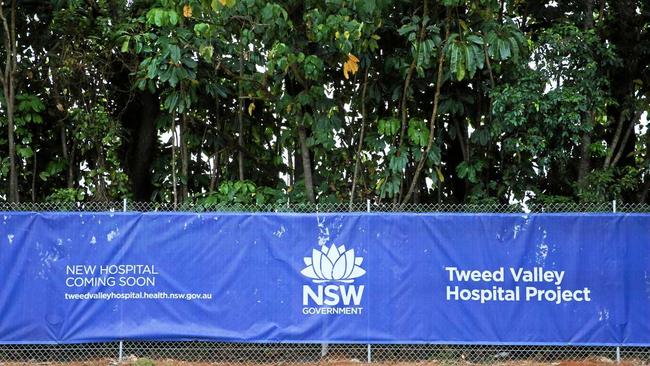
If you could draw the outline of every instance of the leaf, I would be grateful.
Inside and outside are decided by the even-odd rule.
[[[437,167],[435,168],[438,179],[441,183],[444,183],[445,179],[440,168],[441,167]]]
[[[212,58],[214,50],[213,46],[209,45],[210,46],[201,46],[199,50],[200,55],[206,62],[210,62]]]
[[[399,35],[403,35],[409,33],[414,32],[417,30],[417,26],[415,24],[411,23],[404,25],[398,29],[398,33]]]
[[[167,13],[170,24],[175,25],[178,23],[179,19],[177,11],[171,10],[167,12]]]
[[[210,27],[209,24],[203,23],[197,23],[199,24],[195,24],[193,29],[194,29],[195,34],[198,36],[206,34]]]
[[[251,102],[248,107],[248,112],[251,117],[252,115],[252,114],[256,107],[254,103],[252,102]]]
[[[182,60],[182,63],[186,66],[193,69],[197,67],[198,62],[188,57],[184,57]]]
[[[435,165],[439,165],[441,162],[441,154],[440,147],[436,145],[433,145],[428,154],[428,159]]]
[[[458,46],[454,43],[453,42],[450,46],[450,67],[452,71],[452,72],[458,69],[458,65],[459,51]]]
[[[389,118],[391,119],[383,119],[379,120],[378,125],[378,129],[380,134],[388,136],[392,136],[396,134],[399,128],[401,123],[398,119],[394,118]]]
[[[483,45],[484,43],[483,39],[481,37],[474,34],[472,34],[467,36],[467,39],[472,42],[476,44]]]
[[[499,39],[498,43],[500,56],[501,60],[505,60],[509,58],[511,53],[510,48],[508,43],[500,39]]]
[[[189,4],[185,4],[183,8],[183,16],[187,18],[193,17],[192,16],[192,8]]]
[[[153,62],[151,62],[147,67],[147,78],[149,79],[153,79],[156,77],[158,69],[157,68],[157,64]]]
[[[464,60],[460,59],[462,60],[457,64],[456,72],[457,80],[459,81],[463,80],[465,75],[466,71]]]
[[[155,22],[156,26],[161,27],[163,23],[163,13],[161,9],[154,9],[154,24]]]
[[[485,60],[485,56],[482,48],[478,46],[473,46],[471,47],[474,53],[474,58],[476,62],[478,69],[482,69],[484,68]]]
[[[343,71],[345,79],[349,79],[349,73],[354,74],[358,71],[359,65],[358,67],[359,60],[357,57],[352,54],[348,54],[348,59],[344,64]]]
[[[379,191],[383,185],[386,179],[384,178],[380,178],[382,179],[379,179],[375,185],[375,190]]]
[[[18,155],[24,158],[29,158],[33,156],[33,150],[28,146],[22,147],[24,146],[17,146],[16,149]]]
[[[410,119],[408,126],[408,136],[412,143],[421,147],[426,146],[428,142],[429,129],[426,126],[422,120]]]
[[[169,48],[170,52],[170,56],[174,64],[178,64],[178,63],[180,60],[181,51],[179,47],[176,45],[170,45]]]
[[[513,37],[509,37],[510,47],[513,58],[514,61],[517,62],[519,58],[519,48],[516,39]]]
[[[465,60],[465,64],[467,67],[468,72],[469,70],[469,77],[471,78],[473,77],[476,70],[476,64],[472,47],[469,47],[465,46],[464,48]]]
[[[174,69],[171,73],[168,81],[171,86],[174,87],[176,86],[179,80],[178,76],[177,75],[177,70],[179,69]]]
[[[127,37],[122,44],[121,48],[121,52],[126,53],[124,52],[128,52],[129,46],[129,38]]]
[[[262,17],[263,20],[267,22],[273,18],[273,8],[271,4],[269,3],[268,2],[264,8],[263,8],[261,13]]]

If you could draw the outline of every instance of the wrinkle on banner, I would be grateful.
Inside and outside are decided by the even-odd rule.
[[[76,343],[121,340],[208,340],[232,342],[449,343],[461,344],[600,345],[650,345],[650,220],[650,214],[298,214],[178,213],[38,213],[0,212],[0,343]]]

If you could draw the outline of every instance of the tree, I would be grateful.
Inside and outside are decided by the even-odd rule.
[[[18,68],[17,61],[16,20],[17,7],[16,0],[11,0],[9,7],[9,21],[5,13],[5,2],[0,0],[0,19],[3,29],[3,40],[5,55],[4,67],[0,82],[3,88],[4,102],[7,117],[8,139],[9,173],[8,196],[8,202],[19,202],[18,179],[16,156],[15,129],[14,123],[16,80],[16,73]]]
[[[211,204],[223,202],[259,203],[345,202],[351,207],[368,199],[378,203],[489,203],[623,200],[648,203],[650,199],[650,134],[646,125],[650,79],[646,60],[650,46],[648,5],[638,0],[505,1],[495,0],[396,1],[200,0],[160,0],[87,2],[83,0],[58,0],[50,2],[23,2],[3,7],[3,116],[8,128],[0,130],[0,144],[8,154],[0,160],[0,197],[11,201],[30,196],[32,200],[116,200],[126,197],[140,201]]]

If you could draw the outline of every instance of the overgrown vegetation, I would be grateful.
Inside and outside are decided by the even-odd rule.
[[[507,202],[528,199],[547,202],[619,200],[650,203],[650,130],[646,124],[650,81],[650,7],[641,0],[574,0],[562,1],[492,0],[395,1],[389,0],[24,0],[2,0],[1,61],[0,199],[11,201],[135,200],[179,203],[190,200],[210,203],[337,202]]]

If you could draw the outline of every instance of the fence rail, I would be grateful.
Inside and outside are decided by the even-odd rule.
[[[116,212],[120,211],[137,212],[247,212],[324,213],[349,212],[400,212],[423,213],[443,212],[448,213],[527,213],[604,212],[643,213],[650,212],[650,204],[630,203],[621,203],[616,201],[591,203],[503,204],[400,204],[367,202],[358,202],[351,205],[346,203],[298,204],[291,203],[273,204],[228,203],[214,204],[186,203],[175,205],[171,203],[139,202],[124,200],[111,202],[58,202],[16,203],[0,202],[0,211],[22,211],[49,212],[56,211],[91,212]]]
[[[485,364],[509,366],[524,365],[605,365],[609,364],[650,365],[650,347],[606,346],[575,346],[570,344],[554,346],[426,344],[357,344],[229,343],[196,341],[179,342],[120,341],[107,343],[33,345],[29,344],[0,345],[0,366],[26,365],[135,365],[140,366],[163,365],[273,365],[294,364],[351,365],[361,363],[396,365],[456,365]],[[212,205],[190,204],[175,205],[123,200],[119,202],[96,202],[74,203],[49,202],[33,203],[0,203],[0,211],[14,211],[137,212],[251,212],[334,213],[338,212],[485,213],[556,213],[573,212],[580,213],[597,212],[650,213],[650,205],[644,204],[608,202],[596,203],[569,203],[517,205],[499,204],[416,204],[399,205],[368,202],[350,204],[218,204]]]
[[[650,365],[650,351],[643,347],[624,347],[532,346],[510,345],[489,346],[479,345],[407,345],[317,344],[253,344],[202,342],[158,342],[140,341],[65,345],[0,345],[0,364],[7,365],[39,364],[130,365],[204,365],[208,364],[225,365],[342,364],[371,363],[375,364],[426,365],[488,364],[493,365],[578,365],[582,363],[589,365],[623,364],[628,365]]]

